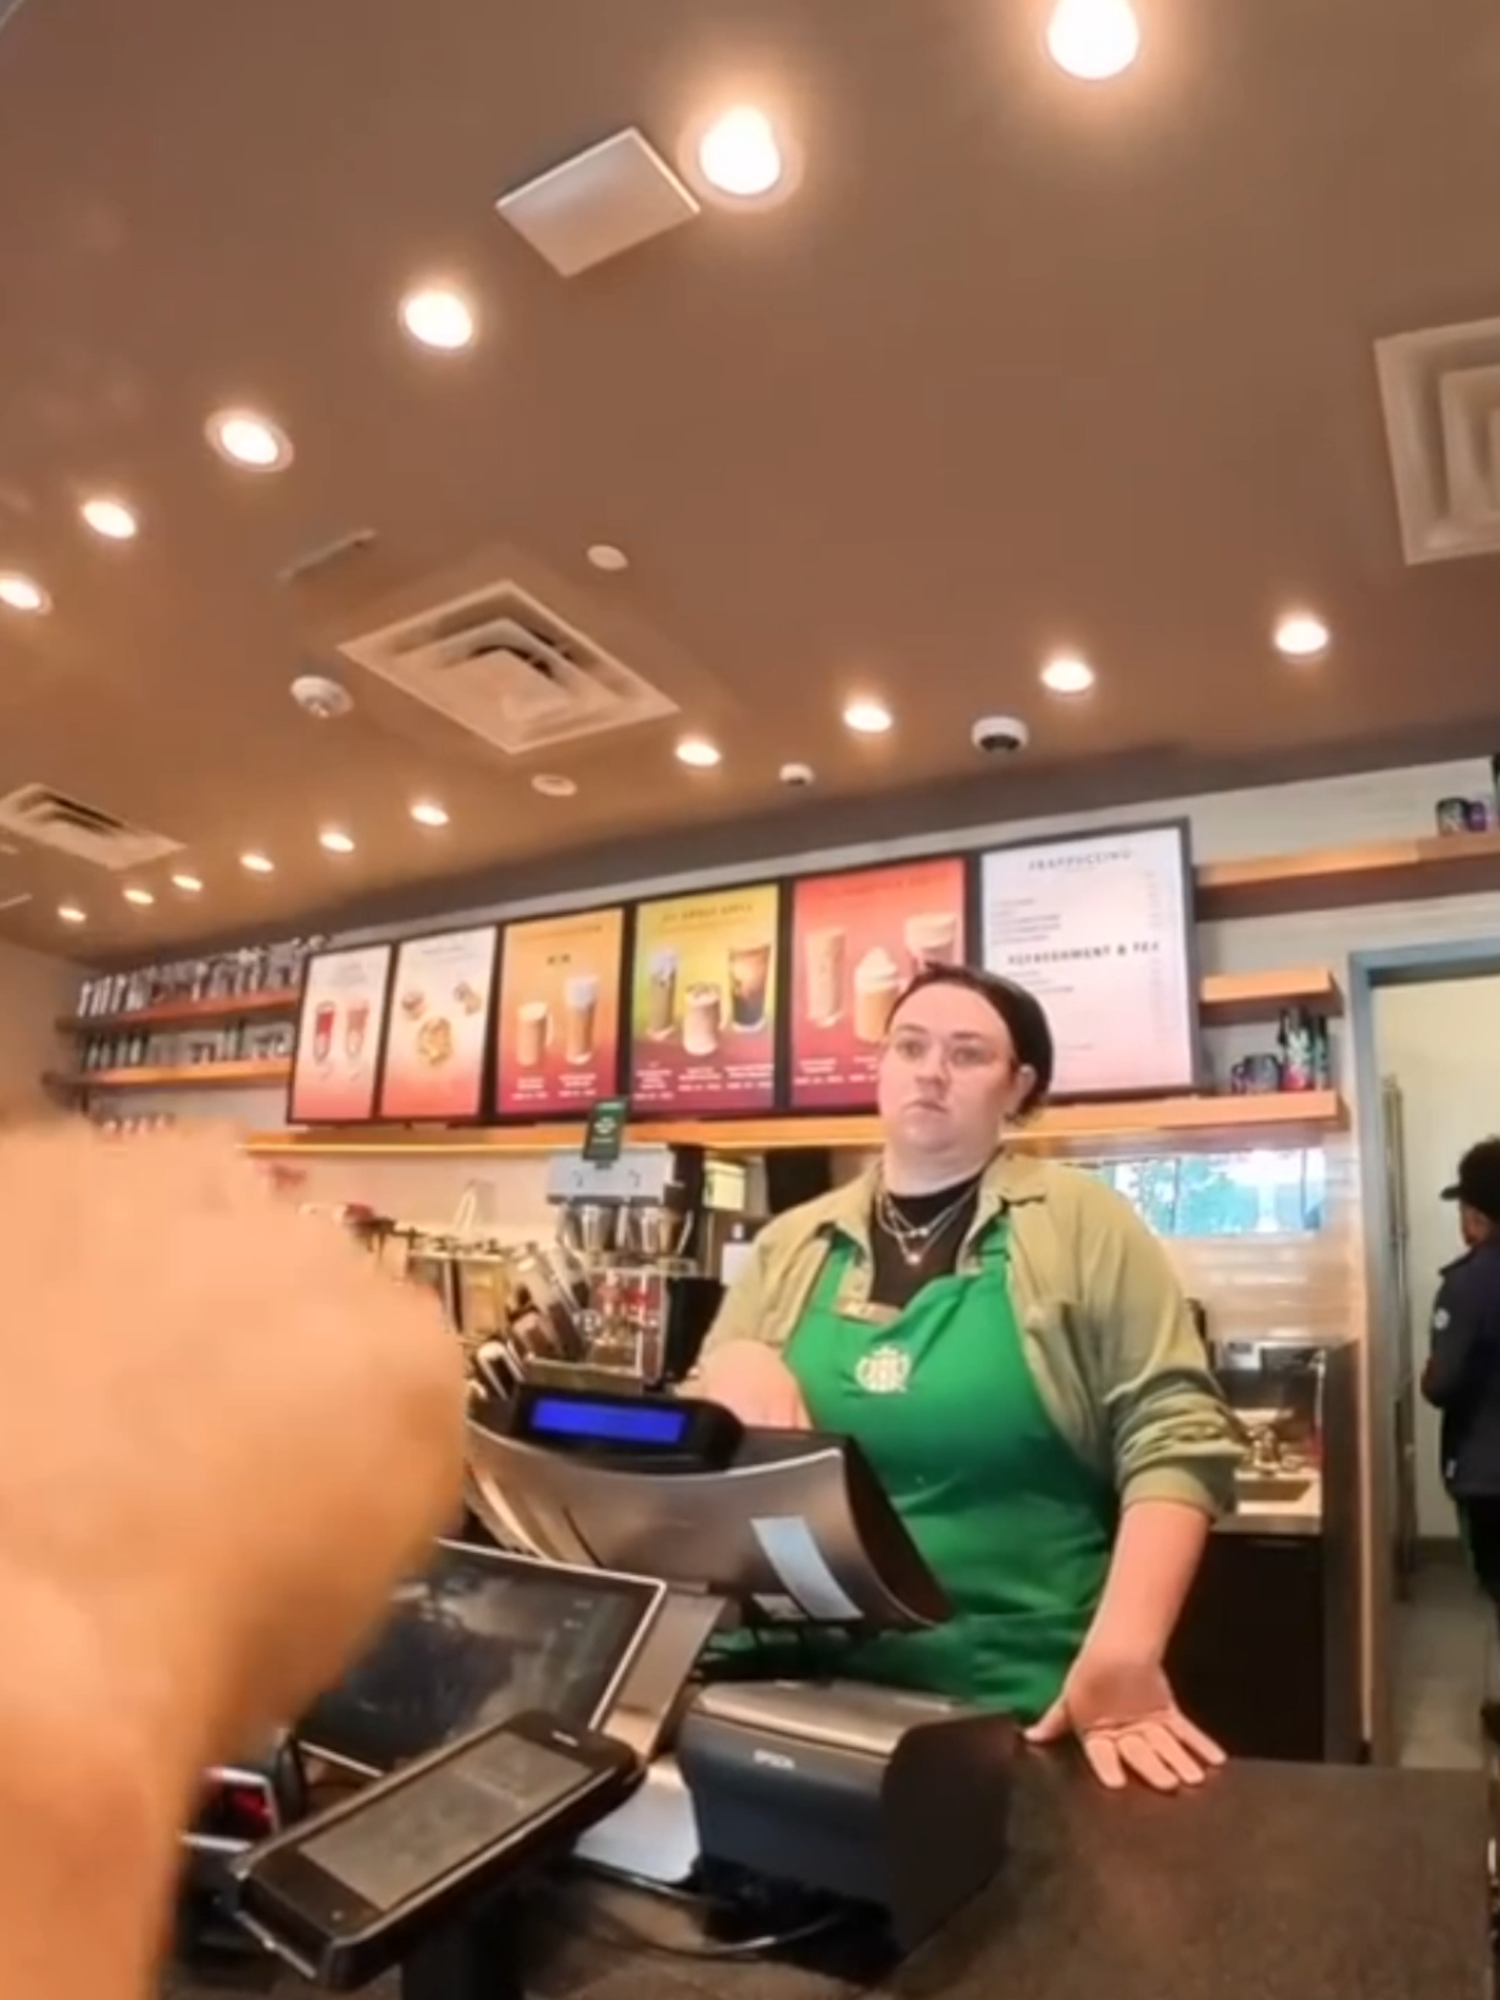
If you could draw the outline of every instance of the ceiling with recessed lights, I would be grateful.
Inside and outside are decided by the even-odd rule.
[[[0,935],[74,953],[124,950],[578,884],[726,854],[1190,789],[1195,785],[1500,747],[1500,559],[1405,560],[1374,343],[1500,316],[1492,195],[1500,180],[1500,21],[1490,0],[816,0],[537,0],[506,8],[456,0],[158,0],[148,9],[51,0],[9,16],[0,60],[0,806],[25,791],[35,838],[1,813]],[[1029,724],[1025,758],[985,760],[970,733],[987,713]],[[1458,392],[1430,417],[1471,422]]]

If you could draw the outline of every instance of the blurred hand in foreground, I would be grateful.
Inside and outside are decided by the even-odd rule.
[[[382,1275],[333,1225],[291,1211],[224,1137],[169,1134],[114,1144],[76,1126],[0,1132],[0,1206],[6,1246],[0,1289],[0,1581],[7,1633],[0,1705],[23,1717],[54,1701],[141,1733],[173,1784],[189,1786],[198,1762],[243,1746],[256,1728],[287,1716],[334,1676],[381,1614],[392,1582],[454,1517],[460,1495],[463,1399],[461,1355],[429,1298]]]

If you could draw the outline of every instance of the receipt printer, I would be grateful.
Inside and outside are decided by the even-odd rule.
[[[691,1794],[704,1860],[734,1865],[760,1876],[830,1893],[881,1910],[901,1951],[911,1950],[992,1879],[1004,1854],[1016,1736],[1011,1720],[938,1697],[843,1681],[821,1683],[721,1682],[698,1693],[679,1728],[676,1758]]]

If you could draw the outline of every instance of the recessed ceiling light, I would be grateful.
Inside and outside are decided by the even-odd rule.
[[[148,907],[153,905],[155,901],[155,895],[148,889],[137,886],[132,886],[124,889],[123,894],[125,900],[137,907]]]
[[[0,573],[0,603],[19,613],[41,614],[49,610],[51,601],[46,591],[33,578],[17,573]]]
[[[249,872],[261,875],[268,875],[274,871],[274,863],[265,855],[255,851],[250,851],[241,855],[240,860],[242,867]]]
[[[675,755],[680,762],[692,768],[710,768],[720,764],[722,754],[715,744],[702,737],[685,737],[676,744]]]
[[[228,461],[242,468],[260,471],[282,469],[292,461],[293,449],[287,434],[268,417],[248,410],[231,409],[217,412],[207,421],[206,434],[214,449]]]
[[[102,538],[118,541],[125,541],[135,538],[139,531],[139,520],[135,513],[127,504],[115,497],[95,496],[85,501],[80,510],[82,518],[87,526]]]
[[[698,163],[705,180],[721,193],[746,201],[763,196],[776,187],[784,173],[783,154],[774,129],[766,114],[750,106],[737,106],[723,113],[704,132],[698,144]]]
[[[1048,50],[1056,64],[1070,75],[1085,82],[1111,79],[1130,67],[1139,55],[1141,40],[1139,24],[1128,0],[1059,0],[1045,32]]]
[[[1318,657],[1327,650],[1331,642],[1331,634],[1326,624],[1312,613],[1298,612],[1283,617],[1275,627],[1274,640],[1277,650],[1290,659],[1304,660]]]
[[[86,912],[81,908],[72,904],[65,904],[58,907],[57,914],[60,920],[71,925],[81,925],[87,921]]]
[[[629,558],[623,550],[613,544],[597,543],[590,546],[586,552],[588,562],[598,570],[609,573],[620,573],[629,568]]]
[[[420,801],[410,806],[410,816],[416,823],[429,828],[442,828],[449,824],[450,816],[444,807],[434,801]]]
[[[880,734],[890,730],[893,725],[893,717],[888,708],[876,699],[860,698],[849,701],[843,712],[843,720],[848,727],[857,733],[868,734]]]
[[[456,351],[471,345],[476,331],[474,313],[462,296],[453,290],[441,287],[416,289],[401,301],[400,316],[407,333],[423,346],[442,351]]]
[[[337,855],[347,855],[355,852],[355,842],[349,834],[339,829],[326,829],[319,834],[320,845],[328,852]]]
[[[793,761],[782,764],[779,773],[779,780],[783,785],[794,788],[805,788],[815,783],[816,775],[812,766],[804,762]]]
[[[534,776],[531,781],[533,789],[543,796],[554,798],[565,798],[575,796],[578,790],[577,782],[568,776],[561,774],[540,773]]]
[[[201,893],[204,885],[201,879],[189,873],[176,873],[171,876],[172,885],[182,894],[193,895]]]
[[[1043,685],[1051,692],[1063,696],[1076,696],[1087,692],[1094,686],[1096,677],[1093,668],[1079,656],[1061,655],[1048,661],[1042,669],[1040,677]]]

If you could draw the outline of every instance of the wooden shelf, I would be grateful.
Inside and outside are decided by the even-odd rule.
[[[1500,832],[1414,838],[1200,865],[1194,873],[1197,915],[1210,920],[1311,911],[1376,902],[1397,902],[1500,890]]]
[[[1342,1011],[1343,997],[1333,973],[1325,968],[1304,968],[1243,975],[1209,975],[1200,984],[1200,1015],[1205,1025],[1213,1026],[1274,1019],[1282,1009],[1300,1007],[1322,1015],[1335,1015]]]
[[[55,1023],[60,1032],[91,1036],[138,1029],[203,1026],[255,1017],[292,1014],[300,1006],[300,990],[282,990],[226,998],[174,1001],[135,1011],[93,1016],[69,1016]]]
[[[1012,1139],[1018,1145],[1044,1148],[1090,1142],[1112,1144],[1221,1136],[1229,1143],[1337,1129],[1346,1122],[1345,1106],[1332,1091],[1257,1095],[1188,1097],[1055,1107]],[[392,1128],[320,1129],[253,1135],[245,1144],[256,1155],[448,1157],[524,1157],[579,1150],[585,1133],[583,1124],[454,1130]],[[880,1143],[874,1115],[637,1123],[627,1128],[627,1144],[696,1144],[721,1154],[809,1147],[868,1149]]]
[[[56,1090],[82,1095],[98,1090],[165,1090],[268,1085],[287,1082],[292,1067],[288,1058],[268,1058],[173,1066],[144,1066],[44,1077],[45,1084]]]

